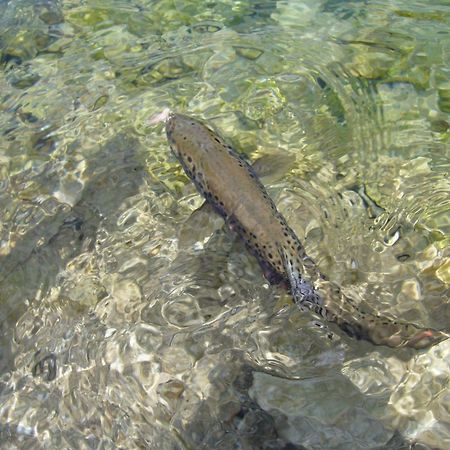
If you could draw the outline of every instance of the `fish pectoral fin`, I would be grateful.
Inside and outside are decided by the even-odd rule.
[[[206,201],[204,201],[202,205],[192,212],[191,217],[195,215],[202,214],[212,214],[214,213],[214,209],[211,204]]]
[[[263,184],[271,184],[276,182],[283,178],[287,172],[291,170],[294,166],[296,161],[294,154],[285,153],[267,154],[260,157],[252,163],[252,167],[256,174],[260,179]]]
[[[178,237],[180,247],[188,247],[198,242],[206,242],[214,233],[222,228],[224,222],[221,217],[214,213],[213,207],[209,203],[205,202],[198,208],[197,208],[181,226]]]

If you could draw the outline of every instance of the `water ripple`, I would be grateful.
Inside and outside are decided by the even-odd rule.
[[[413,439],[425,448],[444,448],[448,438],[448,341],[418,354],[408,350],[398,352],[351,340],[333,328],[333,338],[294,306],[287,292],[266,282],[257,263],[224,227],[222,221],[200,206],[203,202],[170,153],[161,128],[151,126],[148,118],[167,107],[204,118],[252,161],[268,156],[278,163],[260,167],[271,195],[323,272],[371,309],[423,325],[445,328],[449,322],[448,187],[448,81],[445,7],[424,2],[257,1],[201,3],[192,1],[138,1],[36,2],[0,2],[0,87],[2,106],[0,113],[0,305],[0,392],[0,438],[6,447],[62,447],[225,448],[323,448],[333,442],[333,448],[407,448]]]

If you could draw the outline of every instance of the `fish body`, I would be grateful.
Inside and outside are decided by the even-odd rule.
[[[420,329],[413,325],[400,323],[358,310],[353,300],[346,296],[336,284],[330,281],[319,271],[317,266],[307,254],[299,239],[278,210],[254,171],[247,161],[212,130],[200,121],[180,114],[169,113],[166,122],[166,133],[171,149],[180,162],[186,173],[206,200],[224,219],[228,226],[242,238],[250,252],[257,258],[267,279],[272,283],[287,282],[290,286],[294,301],[299,305],[313,310],[328,320],[337,323],[346,333],[359,339],[365,339],[375,344],[393,347],[409,346],[415,348],[422,348],[445,339],[448,335],[432,329]]]

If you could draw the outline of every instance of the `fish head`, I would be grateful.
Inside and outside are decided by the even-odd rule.
[[[195,161],[202,161],[206,157],[208,153],[214,150],[214,146],[211,145],[212,142],[222,143],[221,139],[216,136],[214,132],[201,122],[190,117],[175,113],[170,113],[166,121],[166,133],[168,141],[172,150],[177,157],[182,160],[191,159]]]

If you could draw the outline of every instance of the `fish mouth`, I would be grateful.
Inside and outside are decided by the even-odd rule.
[[[167,123],[172,119],[175,114],[169,108],[165,108],[162,112],[155,115],[151,117],[149,123],[150,125],[154,125],[162,122]]]

